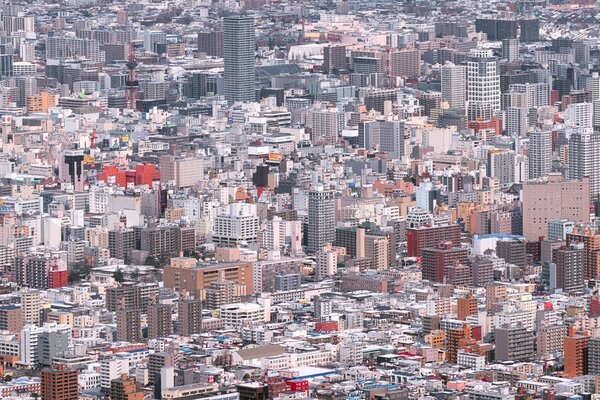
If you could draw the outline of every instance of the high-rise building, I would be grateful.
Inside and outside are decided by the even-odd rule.
[[[59,356],[64,356],[68,350],[70,335],[69,333],[63,332],[44,331],[39,334],[37,338],[37,351],[38,355],[37,357],[38,365],[43,366],[49,366],[53,365],[53,358]]]
[[[477,301],[470,292],[463,298],[459,298],[457,301],[457,319],[462,320],[466,320],[467,317],[477,315],[478,308]]]
[[[588,354],[589,336],[577,334],[575,327],[571,326],[568,329],[568,333],[564,340],[564,372],[563,376],[567,378],[573,378],[579,376],[588,374]]]
[[[519,39],[515,38],[507,38],[502,40],[502,58],[512,62],[519,59]]]
[[[139,309],[125,309],[116,311],[117,331],[116,339],[119,341],[123,341],[133,343],[137,343],[141,341],[141,313]]]
[[[157,338],[162,338],[170,335],[173,333],[172,310],[172,306],[169,304],[157,304],[149,307],[148,312],[148,337],[152,339]]]
[[[496,355],[496,360],[501,361],[529,361],[533,359],[534,355],[534,332],[528,330],[522,326],[509,326],[505,325],[503,326],[496,327],[495,331]]]
[[[76,400],[79,398],[78,393],[78,371],[75,369],[70,369],[62,365],[58,365],[54,367],[42,370],[41,385],[41,400]]]
[[[460,230],[458,225],[440,225],[438,226],[423,226],[415,228],[410,228],[406,230],[407,246],[407,252],[409,257],[421,257],[425,248],[434,248],[438,247],[440,243],[449,241],[452,243],[452,247],[461,247]]]
[[[535,131],[529,133],[529,145],[528,149],[529,167],[529,179],[535,179],[546,176],[551,171],[552,163],[552,133],[548,131]]]
[[[446,275],[448,267],[457,263],[467,263],[468,251],[465,249],[454,247],[452,242],[444,242],[430,248],[424,248],[422,251],[422,274],[424,279],[434,282],[445,282]]]
[[[161,157],[159,161],[160,165],[160,173],[161,183],[166,184],[171,183],[180,188],[190,187],[194,186],[204,178],[204,169],[203,160],[199,158],[182,158],[166,155]]]
[[[223,57],[223,30],[215,30],[208,32],[198,32],[198,51],[204,53],[209,56],[221,58]]]
[[[600,375],[600,337],[595,337],[589,338],[588,349],[588,373],[591,375]]]
[[[14,305],[4,305],[0,307],[0,330],[4,330],[10,333],[14,334],[20,332],[23,327],[23,312],[21,307]]]
[[[569,142],[568,166],[567,175],[568,179],[581,179],[584,177],[589,177],[589,184],[590,188],[589,192],[591,199],[597,199],[600,194],[600,157],[597,156],[600,154],[600,133],[594,132],[592,128],[582,128],[572,132]]]
[[[84,162],[84,155],[83,150],[65,150],[63,156],[63,162],[60,166],[60,174],[63,181],[70,182],[73,186],[74,190],[80,192],[84,190],[84,183],[85,179],[83,166]]]
[[[254,17],[247,15],[225,16],[223,24],[224,28],[223,37],[224,73],[224,89],[225,97],[229,102],[244,101],[254,102],[256,98],[255,91],[255,44]]]
[[[233,203],[219,208],[213,224],[212,242],[223,245],[235,245],[243,242],[248,243],[252,243],[256,242],[259,225],[259,219],[257,215],[257,206],[253,204]]]
[[[329,74],[336,70],[342,70],[347,68],[346,46],[340,45],[335,45],[333,46],[328,46],[323,48],[323,62],[324,72]]]
[[[326,244],[335,242],[336,206],[336,192],[331,190],[325,190],[321,189],[310,191],[308,195],[308,231],[307,250],[312,253],[315,253],[323,248]]]
[[[21,308],[23,315],[23,325],[31,324],[39,326],[41,319],[41,315],[40,315],[42,307],[41,300],[41,296],[39,291],[28,290],[21,292]]]
[[[144,400],[144,392],[137,390],[136,381],[132,378],[128,377],[127,374],[122,374],[120,378],[115,379],[111,381],[110,392],[110,400]]]
[[[500,110],[501,103],[500,80],[498,70],[498,63],[497,58],[493,56],[492,50],[472,49],[467,64],[467,78],[468,120],[472,121],[477,119],[490,120],[496,111]]]
[[[361,129],[359,129],[359,145],[367,149],[376,149],[380,151],[388,153],[392,158],[397,159],[401,158],[404,154],[404,138],[405,130],[403,121],[382,120],[364,121],[361,137]]]
[[[527,118],[528,111],[526,108],[522,107],[509,106],[506,110],[506,131],[509,136],[518,137],[525,137],[527,132],[528,125]]]
[[[314,144],[333,144],[337,143],[340,130],[340,112],[335,108],[314,110],[312,113],[312,133],[311,137]]]
[[[583,244],[583,263],[584,279],[596,279],[600,274],[600,236],[595,228],[584,227],[586,228],[575,227],[571,233],[567,233],[566,238],[566,242],[567,246],[572,246],[576,244]]]
[[[498,240],[496,244],[496,253],[498,257],[504,259],[507,263],[516,265],[522,267],[526,267],[527,261],[526,244],[524,240],[514,239],[505,239],[501,240]]]
[[[210,282],[206,291],[206,295],[205,308],[212,310],[218,309],[225,305],[239,302],[241,295],[243,295],[245,291],[245,285],[240,285],[233,281],[220,278],[220,279],[216,281]]]
[[[450,62],[446,62],[446,64],[441,67],[441,88],[442,100],[447,101],[450,107],[454,109],[465,109],[467,97],[467,71],[466,66],[460,65],[456,65]]]
[[[198,334],[202,333],[202,304],[200,300],[194,299],[184,299],[179,302],[178,323],[178,331],[180,335],[188,337],[194,334]]]
[[[550,266],[550,289],[560,289],[566,292],[582,291],[584,287],[584,267],[583,263],[584,255],[584,243],[575,243],[571,246],[553,250],[553,262]]]
[[[498,179],[501,185],[508,186],[515,182],[515,176],[516,154],[513,150],[497,149],[488,150],[487,157],[487,176]]]
[[[570,181],[563,181],[561,174],[550,173],[546,180],[534,180],[523,183],[523,233],[527,240],[532,241],[538,240],[540,236],[545,236],[547,232],[547,225],[549,221],[560,219],[567,219],[579,223],[589,222],[590,217],[589,204],[589,178],[585,176],[582,180]]]

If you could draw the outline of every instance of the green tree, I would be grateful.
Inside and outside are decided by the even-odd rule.
[[[121,283],[125,281],[124,276],[122,271],[121,268],[116,268],[118,269],[114,272],[113,277],[116,280],[114,281]]]

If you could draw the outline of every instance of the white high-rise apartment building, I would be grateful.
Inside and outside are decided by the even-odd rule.
[[[442,100],[447,101],[450,107],[454,109],[464,109],[467,99],[466,95],[467,75],[467,70],[466,66],[456,65],[450,62],[447,62],[441,69],[441,88]]]
[[[546,176],[551,171],[552,161],[552,133],[548,131],[536,131],[529,134],[529,146],[528,150],[529,162],[529,178],[534,179]]]
[[[595,133],[591,127],[575,129],[571,135],[569,140],[568,153],[568,166],[567,177],[572,180],[581,179],[586,176],[590,178],[590,197],[597,198],[600,193],[600,133]]]
[[[104,389],[109,389],[111,385],[112,380],[120,378],[122,374],[129,374],[129,360],[125,358],[107,358],[101,360],[100,379],[100,387]]]
[[[256,241],[259,224],[259,219],[257,215],[257,209],[255,204],[237,203],[233,203],[220,208],[219,213],[215,219],[212,238],[213,242],[223,244],[235,244],[243,241],[251,243]]]
[[[565,112],[565,125],[568,127],[592,127],[593,107],[592,103],[573,103],[575,104],[570,104]]]
[[[500,79],[498,71],[498,62],[491,49],[471,49],[467,65],[467,93],[468,105],[467,112],[469,121],[477,119],[487,120],[491,119],[496,111],[500,110],[501,106],[501,100]]]

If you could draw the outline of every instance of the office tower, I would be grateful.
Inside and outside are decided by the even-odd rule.
[[[331,72],[347,69],[346,46],[341,45],[337,45],[331,46],[331,45],[323,48],[323,64],[324,72],[328,74],[333,73]]]
[[[528,112],[528,109],[521,107],[509,106],[506,110],[506,131],[508,135],[519,138],[520,137],[525,137],[527,132],[528,124],[528,120],[527,116]]]
[[[498,257],[504,259],[507,263],[512,264],[523,267],[527,264],[526,244],[524,240],[516,239],[503,239],[497,241],[496,246],[496,253]]]
[[[214,30],[209,32],[198,32],[198,51],[212,57],[223,58],[223,30]]]
[[[317,190],[310,191],[308,195],[308,229],[307,250],[312,253],[316,253],[329,243],[334,243],[335,239],[336,209],[336,192],[331,190],[326,190],[320,188]]]
[[[255,101],[255,44],[254,17],[246,15],[224,17],[223,47],[224,61],[224,88],[225,98],[231,103],[238,101]]]
[[[575,222],[565,219],[561,219],[557,220],[553,220],[548,222],[548,230],[547,241],[562,241],[566,240],[568,234],[573,232],[575,227]]]
[[[490,177],[496,178],[502,186],[508,186],[515,182],[515,176],[516,154],[513,150],[493,149],[487,152],[487,176]]]
[[[166,155],[159,158],[160,170],[160,179],[162,184],[173,184],[178,188],[192,187],[204,179],[204,169],[203,160],[199,158],[184,158]]]
[[[457,247],[453,247],[453,242],[443,242],[434,247],[430,247],[422,249],[422,271],[423,279],[435,282],[445,282],[446,274],[446,269],[450,266],[456,263],[467,263],[468,254],[467,250]]]
[[[4,78],[13,76],[13,55],[11,54],[0,54],[0,77]]]
[[[203,73],[193,73],[187,78],[185,83],[183,86],[183,95],[188,98],[194,99],[198,99],[207,95],[207,74]]]
[[[424,248],[437,248],[441,243],[450,241],[452,243],[452,247],[460,247],[460,230],[458,225],[442,225],[438,226],[422,226],[414,228],[410,228],[406,230],[407,248],[408,257],[422,257]]]
[[[500,99],[500,80],[498,72],[498,63],[496,57],[493,56],[492,50],[472,49],[467,62],[467,92],[468,106],[467,113],[469,122],[478,119],[487,120],[491,119],[496,111],[500,110],[501,106]]]
[[[534,356],[534,332],[526,330],[526,328],[520,325],[512,326],[504,325],[496,327],[495,331],[496,357],[496,361],[531,361]]]
[[[578,243],[571,246],[565,246],[553,251],[553,263],[550,264],[550,290],[560,289],[564,292],[582,291],[584,287],[584,268],[583,264],[584,254],[584,247],[583,243]]]
[[[502,40],[502,58],[507,60],[508,62],[512,62],[519,59],[519,40],[515,38],[508,38]]]
[[[75,369],[70,369],[62,365],[58,365],[51,368],[42,369],[41,378],[41,400],[76,400],[79,398],[78,393],[78,371]]]
[[[477,300],[473,297],[472,293],[468,292],[465,298],[457,298],[457,319],[462,320],[466,320],[467,317],[472,316],[476,316],[478,312]]]
[[[252,243],[256,242],[259,225],[259,219],[257,215],[257,208],[255,204],[233,203],[219,208],[213,224],[212,241],[215,243],[225,245],[234,245],[242,243]]]
[[[548,131],[534,131],[529,134],[528,159],[529,157],[529,179],[536,179],[546,176],[551,171],[552,163],[552,133]]]
[[[53,365],[53,358],[59,356],[63,356],[68,352],[70,335],[70,333],[46,331],[47,332],[42,332],[38,335],[37,350],[38,354],[37,359],[39,366],[49,366]]]
[[[173,333],[172,312],[172,306],[169,304],[157,304],[149,307],[148,312],[148,338],[152,339],[165,337],[170,335]]]
[[[36,95],[38,91],[36,78],[32,76],[19,76],[15,78],[19,94],[17,104],[20,107],[25,107],[27,104],[27,99],[32,96]]]
[[[114,379],[111,381],[110,390],[110,400],[144,400],[144,392],[138,391],[135,379],[131,378],[126,374],[122,374],[120,378]]]
[[[376,120],[374,121],[365,121],[363,124],[362,134],[359,126],[359,145],[367,149],[376,149],[383,152],[389,153],[392,158],[397,159],[401,158],[404,154],[404,121]]]
[[[600,156],[600,133],[592,131],[592,128],[581,128],[574,131],[570,136],[568,149],[569,151],[567,177],[572,180],[581,179],[584,177],[589,177],[589,193],[592,199],[597,199],[600,194]]]
[[[457,109],[465,109],[467,97],[466,91],[467,81],[467,71],[466,66],[456,65],[450,62],[446,62],[446,64],[441,67],[441,88],[442,100],[448,102],[450,108]]]
[[[75,191],[80,192],[84,190],[84,184],[85,180],[83,167],[84,161],[84,155],[83,150],[65,150],[63,153],[63,162],[59,165],[60,175],[63,181],[64,182],[68,182],[72,184]]]
[[[579,376],[588,374],[588,354],[589,336],[577,334],[575,326],[570,326],[568,329],[568,333],[564,340],[564,372],[563,376],[566,378],[573,378]]]
[[[202,304],[200,300],[196,299],[184,299],[179,302],[179,307],[178,331],[181,336],[189,336],[202,333]]]
[[[335,108],[329,108],[327,109],[314,110],[312,113],[312,133],[311,137],[314,144],[333,144],[337,143],[340,130],[340,112]]]
[[[538,240],[540,236],[545,236],[547,232],[547,223],[552,220],[567,219],[579,223],[589,222],[590,215],[589,210],[589,178],[585,176],[582,180],[570,181],[564,181],[560,173],[549,173],[547,180],[528,181],[523,184],[523,233],[527,240],[532,241]]]
[[[181,293],[188,292],[196,298],[202,298],[204,291],[210,283],[219,279],[220,271],[223,271],[225,279],[230,280],[245,286],[246,294],[253,294],[253,267],[251,263],[242,262],[230,263],[222,263],[214,265],[207,265],[197,266],[197,260],[194,258],[176,257],[170,259],[170,265],[164,268],[163,278],[164,282],[164,287],[172,289]]]
[[[36,291],[26,291],[21,291],[21,307],[23,315],[23,324],[25,325],[32,324],[38,326],[40,325],[40,315],[42,307],[41,298],[40,292]]]
[[[533,17],[524,18],[519,20],[520,32],[520,40],[523,42],[535,42],[539,41],[539,19]]]
[[[118,341],[123,341],[133,343],[137,343],[141,341],[141,313],[139,309],[125,309],[116,311],[117,330],[116,339]]]

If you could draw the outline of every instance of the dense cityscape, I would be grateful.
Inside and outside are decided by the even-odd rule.
[[[0,5],[0,400],[292,400],[296,399],[355,400],[600,400],[600,4],[594,0],[378,0],[368,4],[357,0],[46,0],[3,0]]]

